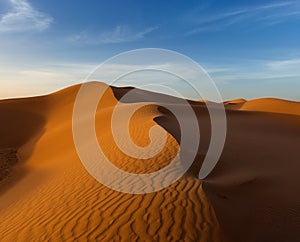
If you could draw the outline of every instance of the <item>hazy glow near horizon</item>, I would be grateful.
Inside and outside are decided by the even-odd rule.
[[[296,30],[300,23],[300,1],[252,1],[250,5],[248,1],[189,1],[188,4],[178,0],[163,4],[159,1],[144,2],[116,1],[105,3],[93,0],[88,3],[81,1],[72,1],[72,9],[69,1],[3,0],[0,4],[0,99],[7,98],[29,96],[50,93],[62,88],[82,82],[95,67],[108,58],[121,52],[139,48],[162,48],[174,50],[190,57],[204,67],[215,81],[224,100],[242,97],[249,99],[260,97],[276,97],[300,101],[300,33]],[[134,85],[140,81],[147,82],[147,73],[140,73],[135,80],[124,80],[124,84]],[[168,82],[172,85],[184,85],[177,81],[171,81],[166,77],[158,77],[157,81]],[[122,68],[122,66],[113,66],[107,72],[108,77],[115,68]],[[186,90],[185,95],[193,99],[193,93]],[[183,67],[176,67],[186,71]]]

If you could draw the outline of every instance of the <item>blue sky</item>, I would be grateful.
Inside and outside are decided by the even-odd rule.
[[[177,51],[192,58],[205,68],[214,80],[224,99],[243,97],[249,99],[261,97],[276,97],[300,101],[300,21],[300,1],[215,1],[211,0],[205,1],[131,1],[63,0],[1,0],[0,5],[0,98],[37,95],[47,93],[80,82],[100,63],[108,58],[121,52],[139,48],[164,48]]]

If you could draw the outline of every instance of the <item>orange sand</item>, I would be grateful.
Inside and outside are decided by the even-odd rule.
[[[0,169],[0,227],[1,241],[84,241],[88,240],[107,241],[206,241],[264,241],[296,241],[300,235],[300,198],[299,194],[300,182],[299,176],[300,156],[298,151],[300,142],[300,103],[274,99],[262,99],[247,101],[241,99],[225,102],[228,124],[228,133],[223,153],[219,162],[213,171],[204,181],[200,181],[197,177],[210,140],[210,120],[204,102],[190,102],[198,117],[201,130],[201,143],[194,163],[185,176],[169,187],[155,193],[140,195],[132,195],[113,191],[100,184],[87,173],[78,157],[74,146],[72,134],[72,114],[75,98],[80,86],[77,85],[47,96],[31,98],[0,101]],[[109,88],[99,105],[96,117],[96,131],[99,143],[114,165],[126,171],[136,173],[146,173],[156,171],[167,165],[179,149],[180,133],[178,124],[174,116],[154,102],[138,110],[134,115],[130,123],[130,133],[136,145],[145,146],[150,142],[148,132],[153,125],[159,124],[167,133],[167,144],[159,155],[147,160],[140,160],[131,158],[122,153],[113,141],[109,122],[112,112],[120,97],[130,89],[126,88]],[[145,96],[155,98],[162,95],[135,89],[136,98],[134,102],[121,104],[120,112],[124,112],[143,101]],[[165,96],[166,100],[176,107],[176,98]],[[181,105],[178,109],[185,108]]]

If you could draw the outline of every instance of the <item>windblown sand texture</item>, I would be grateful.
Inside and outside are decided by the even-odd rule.
[[[210,138],[210,118],[204,102],[189,102],[198,117],[201,134],[201,141],[195,161],[183,178],[159,192],[141,195],[132,195],[114,191],[99,183],[87,173],[78,156],[73,142],[72,129],[72,113],[75,100],[80,84],[47,96],[0,101],[0,209],[1,213],[0,234],[0,241],[155,241],[297,241],[300,235],[300,189],[299,168],[300,120],[299,103],[273,99],[266,99],[238,102],[239,107],[232,104],[225,104],[228,123],[227,137],[223,153],[219,162],[211,174],[203,181],[198,180],[198,173],[209,145]],[[128,172],[137,173],[149,173],[160,169],[169,164],[180,148],[180,128],[175,117],[155,101],[159,96],[179,109],[184,109],[184,105],[176,105],[177,98],[135,89],[133,91],[136,99],[120,105],[120,112],[124,112],[140,102],[149,102],[150,104],[138,110],[132,117],[129,129],[133,140],[137,145],[146,146],[150,141],[148,132],[151,127],[158,124],[167,132],[167,142],[161,153],[151,159],[141,160],[129,157],[120,150],[114,142],[110,127],[110,119],[113,110],[119,99],[131,89],[109,87],[99,104],[95,121],[95,128],[98,140],[106,155],[115,166]],[[97,84],[107,88],[106,84]]]

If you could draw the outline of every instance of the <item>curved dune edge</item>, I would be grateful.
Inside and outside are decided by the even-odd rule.
[[[247,102],[248,101],[242,98],[237,98],[239,99],[235,99],[223,102],[226,106],[226,104],[231,104],[236,105],[234,104],[239,104]]]
[[[78,85],[47,96],[35,98],[0,101],[0,109],[1,115],[7,115],[8,119],[1,122],[0,131],[10,130],[0,144],[18,149],[19,162],[12,170],[12,179],[8,179],[0,191],[0,200],[1,222],[0,227],[1,241],[24,241],[41,240],[66,241],[73,240],[84,241],[88,240],[107,241],[130,241],[134,240],[149,241],[172,241],[176,240],[195,241],[223,241],[222,235],[213,209],[203,193],[201,182],[193,176],[188,176],[179,180],[168,188],[156,193],[141,195],[133,195],[120,193],[109,189],[95,181],[84,169],[78,157],[73,143],[71,122],[73,106],[76,95],[80,86]],[[153,119],[161,114],[156,107],[152,107],[141,110],[142,115],[137,114],[134,118],[135,125],[131,128],[131,135],[136,133],[135,142],[145,146],[149,139],[141,134],[138,119],[148,126],[154,125]],[[169,144],[164,151],[165,155],[158,157],[155,163],[150,161],[152,169],[159,169],[168,163],[163,157],[171,157],[178,149],[178,142],[169,134]],[[129,162],[117,152],[107,150],[109,154],[116,153],[115,164],[126,170],[133,172],[141,172],[150,171],[136,161]],[[103,101],[109,106],[114,99],[111,89]],[[96,127],[98,137],[104,137],[104,127]],[[12,124],[10,119],[15,119],[18,121]]]

